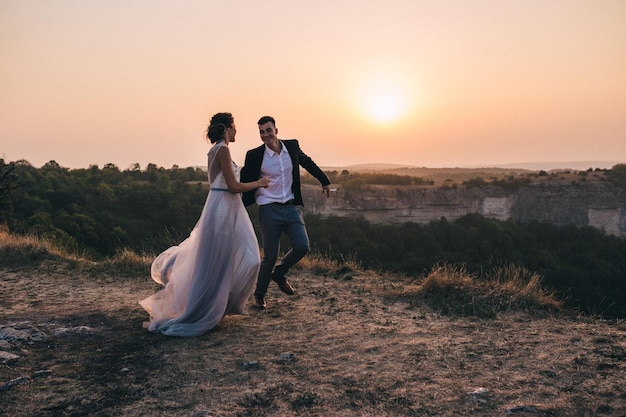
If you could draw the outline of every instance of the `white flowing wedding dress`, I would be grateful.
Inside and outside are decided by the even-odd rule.
[[[255,285],[260,265],[260,253],[255,233],[248,214],[242,202],[241,195],[228,192],[222,172],[212,167],[217,152],[224,142],[220,141],[213,146],[208,155],[208,170],[211,187],[200,218],[188,238],[178,245],[171,247],[159,255],[151,264],[151,275],[153,280],[165,287],[139,303],[150,315],[150,321],[143,324],[149,331],[170,336],[196,336],[204,334],[216,326],[226,314],[243,314],[247,301]],[[233,162],[236,178],[239,179],[239,169]]]

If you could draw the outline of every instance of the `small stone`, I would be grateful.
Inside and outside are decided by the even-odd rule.
[[[245,361],[243,364],[244,368],[248,369],[253,368],[258,368],[259,366],[259,365],[258,361]]]
[[[12,344],[18,344],[27,343],[33,341],[41,341],[46,339],[46,335],[34,327],[23,323],[19,323],[12,326],[0,326],[0,339]]]
[[[507,414],[512,414],[516,413],[521,412],[535,413],[536,411],[533,407],[525,406],[517,406],[515,407],[514,407],[507,409]]]
[[[469,397],[476,401],[482,403],[486,403],[487,401],[483,397],[490,392],[488,391],[490,390],[480,387],[482,388],[478,388],[471,392],[467,393]]]
[[[8,382],[4,385],[0,387],[0,392],[5,391],[16,385],[22,384],[26,384],[30,382],[31,378],[23,376],[14,379]]]
[[[71,335],[86,334],[90,334],[94,332],[94,329],[90,327],[86,326],[77,326],[69,328],[64,327],[58,328],[54,330],[54,335],[57,336]]]
[[[0,351],[0,360],[2,363],[6,363],[20,358],[20,356],[10,353],[11,352]]]

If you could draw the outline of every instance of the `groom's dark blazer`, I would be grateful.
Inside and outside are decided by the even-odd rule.
[[[301,166],[314,177],[324,186],[331,184],[325,173],[316,165],[314,161],[301,150],[297,139],[290,139],[288,140],[280,140],[285,146],[291,158],[293,169],[292,191],[294,195],[294,204],[303,206],[301,190],[300,171],[299,167]],[[244,166],[240,172],[240,182],[249,182],[258,180],[260,177],[261,166],[266,147],[265,144],[248,151],[245,158]],[[243,193],[243,202],[246,207],[255,203],[255,190]]]

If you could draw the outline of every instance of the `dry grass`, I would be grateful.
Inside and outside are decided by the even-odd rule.
[[[244,316],[227,317],[216,329],[199,338],[171,338],[149,333],[141,327],[147,316],[137,302],[159,288],[149,278],[149,257],[126,253],[99,265],[67,255],[29,240],[0,234],[0,350],[20,357],[5,360],[0,369],[0,414],[14,416],[458,416],[466,415],[501,416],[508,412],[523,416],[626,416],[626,328],[623,322],[606,323],[562,313],[559,303],[541,289],[539,277],[525,270],[508,266],[484,281],[457,268],[439,264],[424,278],[399,277],[362,270],[350,262],[337,264],[316,256],[307,257],[290,278],[298,292],[290,298],[271,286],[268,311],[250,311]],[[7,253],[34,262],[22,263],[6,260]]]
[[[32,236],[19,236],[10,234],[4,226],[0,230],[0,254],[1,266],[8,267],[14,266],[31,265],[48,260],[55,260],[61,258],[67,262],[78,260],[79,257],[67,253],[58,248],[52,243],[46,240]]]
[[[403,290],[403,295],[411,301],[417,298],[417,308],[421,308],[421,304],[425,301],[433,309],[444,315],[452,314],[466,316],[475,316],[481,318],[494,318],[502,312],[531,311],[536,315],[540,312],[560,312],[564,305],[550,293],[541,287],[541,277],[537,274],[520,267],[509,265],[497,268],[483,279],[479,279],[476,275],[469,273],[462,268],[444,264],[435,266],[429,274],[416,286],[408,287]]]

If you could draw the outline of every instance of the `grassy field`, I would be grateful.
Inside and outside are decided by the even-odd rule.
[[[61,252],[43,241],[0,232],[0,415],[13,416],[436,416],[626,416],[626,326],[623,321],[604,322],[563,310],[558,300],[542,290],[537,275],[511,267],[495,271],[491,279],[483,282],[457,268],[439,264],[425,277],[400,277],[362,270],[352,264],[337,264],[312,256],[305,259],[289,279],[298,291],[290,298],[271,286],[266,311],[249,310],[244,316],[227,316],[216,329],[198,338],[171,338],[147,332],[141,325],[149,317],[137,303],[160,288],[149,279],[149,258],[126,252],[99,264]]]

